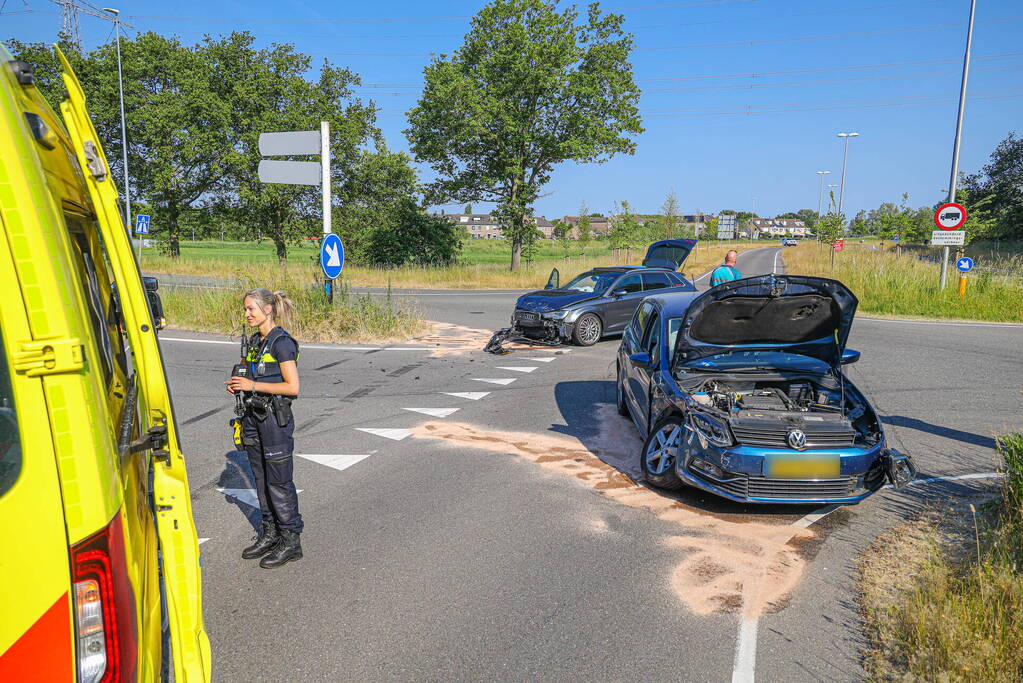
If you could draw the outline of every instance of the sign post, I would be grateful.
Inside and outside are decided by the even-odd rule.
[[[307,161],[261,160],[258,169],[260,181],[264,183],[310,185],[321,186],[322,201],[323,239],[321,243],[321,267],[325,273],[324,289],[329,302],[333,302],[333,279],[339,276],[343,265],[343,247],[339,238],[333,235],[331,228],[330,134],[329,122],[321,121],[320,130],[267,133],[259,134],[259,154],[266,156],[320,156],[320,163]]]
[[[932,232],[932,245],[943,246],[943,252],[940,279],[940,289],[944,288],[947,278],[947,268],[949,257],[949,246],[961,246],[965,244],[965,232],[958,229],[966,222],[967,212],[964,206],[954,202],[950,201],[937,208],[934,215],[935,225],[941,230]],[[946,238],[940,237],[940,231],[955,231],[951,234],[959,234],[954,238]]]
[[[147,215],[140,214],[136,216],[136,222],[135,231],[136,235],[146,235],[150,233],[150,216]],[[143,239],[139,238],[138,259],[141,268],[142,254],[142,249]]]

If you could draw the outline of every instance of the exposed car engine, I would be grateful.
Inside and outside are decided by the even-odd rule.
[[[738,442],[752,445],[785,447],[781,436],[796,427],[806,434],[807,448],[822,448],[854,445],[869,446],[881,439],[881,431],[872,413],[857,394],[848,389],[843,393],[840,386],[834,387],[805,378],[778,381],[727,381],[716,379],[703,380],[691,389],[691,396],[705,411],[727,421]]]

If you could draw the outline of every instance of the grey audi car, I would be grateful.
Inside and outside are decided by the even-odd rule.
[[[623,332],[643,298],[656,293],[696,291],[694,284],[677,271],[695,245],[695,241],[686,239],[661,240],[650,246],[642,266],[615,266],[595,268],[580,274],[563,286],[559,286],[559,274],[555,268],[545,289],[527,293],[518,299],[511,321],[513,331],[528,338],[547,341],[570,341],[583,346],[593,345],[604,336]]]

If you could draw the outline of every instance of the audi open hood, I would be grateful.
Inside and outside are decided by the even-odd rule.
[[[642,266],[667,268],[674,271],[678,271],[696,244],[695,240],[685,239],[667,239],[650,244]]]
[[[859,300],[839,281],[816,277],[788,275],[764,275],[724,283],[695,298],[689,307],[676,341],[675,362],[684,363],[731,351],[776,351],[799,354],[819,359],[834,367],[839,367]]]

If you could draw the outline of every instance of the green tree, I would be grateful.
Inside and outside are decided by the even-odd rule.
[[[452,264],[457,258],[465,232],[462,227],[442,217],[429,215],[408,196],[400,198],[383,219],[385,223],[377,224],[368,237],[364,252],[366,261],[372,265],[381,266],[415,265],[420,266],[440,266]]]
[[[966,194],[963,198],[968,212],[968,223],[975,213],[979,222],[985,224],[986,236],[1013,239],[1023,239],[1023,138],[1018,138],[1011,132],[999,144],[989,157],[989,163],[984,166],[981,172],[967,176],[962,184]]]
[[[552,220],[553,227],[552,232],[552,237],[564,251],[564,255],[567,256],[571,245],[570,237],[572,228],[570,224],[566,223],[559,219]]]
[[[416,158],[431,165],[438,177],[431,187],[433,200],[496,201],[495,215],[502,217],[511,246],[511,269],[518,268],[522,251],[536,232],[526,219],[533,203],[559,162],[602,162],[619,153],[634,153],[636,143],[630,138],[643,132],[637,107],[640,95],[628,58],[633,48],[632,36],[622,31],[623,16],[602,13],[596,3],[590,5],[583,21],[573,6],[560,12],[551,0],[493,0],[474,17],[462,46],[451,56],[440,55],[424,69],[425,93],[409,114],[409,128],[405,131]]]
[[[589,213],[589,209],[585,201],[581,204],[579,218],[577,227],[578,233],[578,239],[580,246],[584,249],[590,242],[592,238],[591,217]]]
[[[464,214],[472,214],[473,212],[473,208],[472,204],[466,204],[464,208]]]
[[[678,201],[673,189],[669,192],[661,208],[663,215],[663,221],[661,224],[661,230],[663,238],[670,239],[674,237],[678,228],[679,218],[678,220],[679,210]]]

